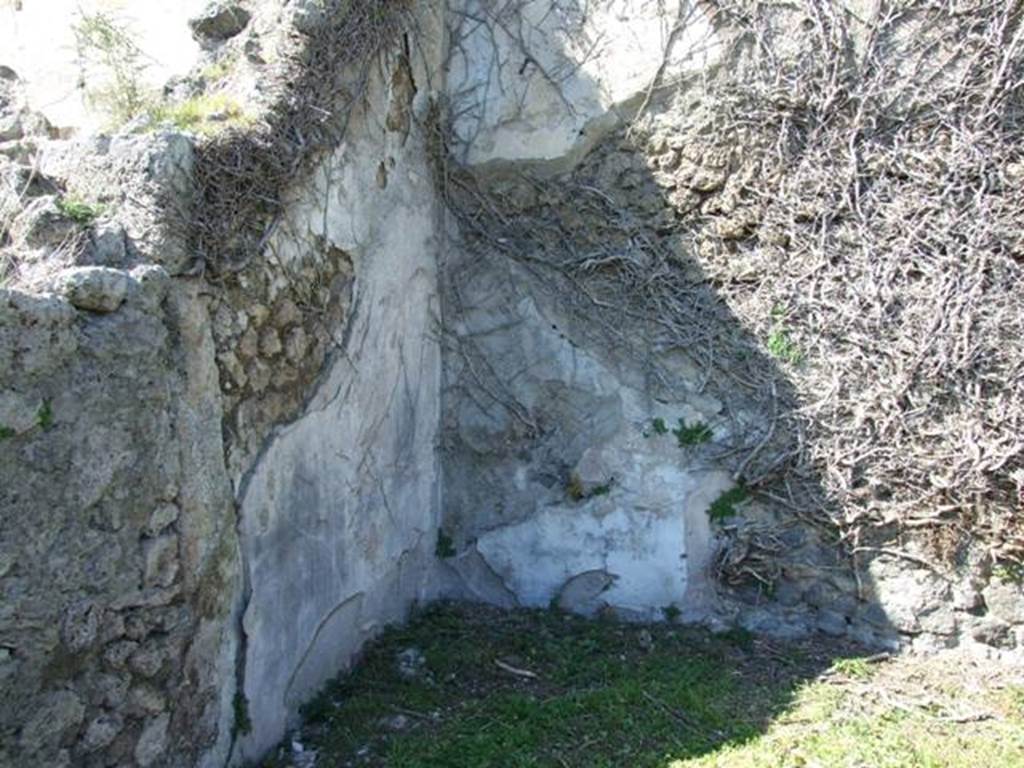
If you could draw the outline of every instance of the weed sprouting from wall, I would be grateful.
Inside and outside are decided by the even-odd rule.
[[[144,112],[151,100],[142,84],[142,75],[148,65],[145,55],[135,42],[129,27],[107,13],[99,12],[81,13],[73,27],[82,72],[80,85],[85,91],[88,101],[95,107],[106,113],[115,124],[124,124]]]

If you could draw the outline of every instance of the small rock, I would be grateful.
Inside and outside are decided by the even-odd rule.
[[[1012,648],[1016,645],[1010,625],[997,619],[987,617],[971,627],[970,632],[972,638],[978,642],[994,647],[1005,648]]]
[[[239,34],[248,24],[252,15],[238,3],[222,2],[210,2],[202,13],[190,19],[188,23],[194,38],[201,42],[220,42],[231,38]]]
[[[411,723],[410,719],[406,716],[402,714],[397,714],[391,717],[384,718],[381,723],[385,729],[394,732],[399,732],[407,730]]]
[[[615,577],[603,570],[591,570],[576,575],[567,580],[560,589],[557,596],[557,605],[562,610],[587,615],[594,615],[606,604],[601,595],[614,584]]]
[[[274,313],[274,321],[278,328],[285,328],[290,325],[300,322],[302,318],[300,311],[294,302],[289,299],[283,299],[277,306]]]
[[[270,367],[260,360],[255,360],[247,370],[247,375],[251,389],[255,392],[259,393],[264,391],[269,385],[271,381],[273,372]]]
[[[829,610],[820,610],[818,614],[816,625],[819,630],[828,635],[836,637],[842,636],[846,634],[848,626],[845,616],[835,611]]]
[[[264,356],[271,357],[275,356],[281,352],[283,348],[279,334],[274,328],[266,328],[261,336],[260,343],[260,351]]]
[[[397,661],[397,670],[400,676],[407,679],[413,679],[419,677],[422,673],[426,664],[426,659],[422,652],[416,648],[408,648],[398,653],[396,657]]]
[[[178,537],[174,534],[167,534],[154,539],[145,541],[143,545],[144,569],[144,587],[169,587],[174,581],[178,572]]]
[[[130,693],[129,700],[130,708],[135,712],[145,715],[158,715],[166,710],[166,700],[162,694],[157,690],[151,687],[143,685],[133,688]]]
[[[296,363],[300,362],[305,356],[309,347],[309,341],[304,329],[300,327],[296,327],[289,333],[285,343],[285,352],[286,356],[291,362]]]
[[[1017,584],[995,580],[981,592],[990,613],[1005,622],[1011,624],[1024,624],[1024,586]]]
[[[144,620],[139,615],[131,615],[125,619],[125,632],[128,638],[136,641],[140,641],[146,638],[149,633],[149,628]]]
[[[226,389],[228,385],[232,384],[238,388],[244,388],[248,381],[244,368],[234,353],[229,351],[217,356],[219,361],[222,371],[227,374],[229,380],[221,383]]]
[[[254,358],[258,355],[259,343],[259,337],[254,328],[250,327],[242,334],[238,344],[238,353],[244,359],[250,359]]]
[[[108,611],[103,614],[100,628],[99,639],[100,643],[105,644],[112,642],[124,636],[126,632],[124,619],[119,613]]]
[[[119,715],[112,713],[104,713],[95,718],[89,725],[81,742],[82,748],[87,752],[93,752],[108,746],[123,729],[123,720]]]
[[[123,228],[104,223],[94,227],[90,234],[89,260],[93,265],[118,268],[124,266],[126,262],[126,236]]]
[[[143,677],[150,678],[154,677],[161,671],[164,661],[164,655],[160,650],[153,648],[141,648],[132,655],[129,660],[129,666],[134,672]]]
[[[130,641],[120,641],[109,646],[104,653],[104,661],[112,668],[116,670],[124,669],[127,664],[128,660],[138,647],[138,643]]]
[[[164,754],[167,738],[167,731],[169,723],[169,715],[163,714],[147,722],[137,743],[134,752],[135,759],[139,766],[146,768],[154,763]]]
[[[95,603],[89,600],[84,600],[70,606],[65,609],[61,624],[60,633],[62,643],[71,653],[78,653],[87,649],[95,642],[97,636],[101,611]]]
[[[156,507],[150,515],[145,531],[148,536],[154,537],[158,535],[178,519],[180,512],[179,508],[174,503],[167,503]]]
[[[651,633],[646,629],[642,629],[638,635],[638,644],[642,650],[649,653],[654,650],[654,642]]]
[[[108,313],[117,310],[125,300],[130,282],[128,274],[122,271],[105,267],[76,267],[64,271],[57,276],[55,283],[56,290],[67,298],[70,303],[78,309],[102,313]]]
[[[103,674],[96,677],[93,686],[94,693],[93,702],[112,710],[120,709],[124,703],[131,682],[129,674]]]

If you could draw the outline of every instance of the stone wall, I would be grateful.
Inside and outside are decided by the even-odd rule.
[[[21,125],[39,128],[0,147],[5,235],[1,245],[16,255],[0,305],[0,470],[3,474],[0,563],[0,676],[17,695],[0,708],[0,762],[22,765],[220,765],[257,758],[282,738],[306,698],[351,661],[367,638],[441,590],[433,568],[441,499],[437,442],[440,376],[437,282],[441,217],[425,145],[427,96],[440,82],[438,17],[422,15],[425,38],[412,58],[399,49],[384,54],[342,144],[296,178],[274,237],[241,269],[218,274],[198,267],[188,244],[194,139],[171,133],[55,142],[48,126],[12,97]],[[66,201],[88,201],[77,221]]]
[[[17,695],[0,702],[0,762],[21,765],[219,765],[257,758],[284,736],[305,701],[387,623],[401,621],[412,605],[443,596],[650,620],[687,620],[789,636],[820,631],[890,648],[971,644],[984,653],[1018,655],[1024,650],[1024,593],[980,552],[968,550],[954,568],[936,569],[916,541],[850,550],[776,492],[773,457],[800,438],[784,418],[798,407],[785,371],[723,302],[695,244],[679,234],[685,216],[706,216],[727,244],[758,225],[758,209],[739,194],[749,167],[738,149],[719,147],[687,91],[661,99],[651,78],[710,77],[723,63],[726,40],[696,6],[615,0],[600,4],[523,2],[495,15],[491,2],[422,3],[410,37],[382,56],[342,142],[297,176],[267,247],[232,270],[202,272],[189,247],[193,139],[172,132],[63,142],[18,103],[19,136],[0,145],[0,248],[16,248],[21,261],[0,300],[0,681]],[[709,323],[691,328],[639,309],[667,285]],[[804,470],[776,480],[820,494],[823,478]],[[99,206],[76,222],[65,202],[85,194]],[[289,2],[289,14],[313,25],[317,6]],[[276,6],[257,18],[274,28]],[[245,77],[259,82],[260,56]],[[739,257],[728,279],[744,279]]]
[[[0,708],[0,763],[15,765],[214,765],[226,758],[235,646],[231,616],[238,606],[239,564],[231,490],[224,464],[220,430],[220,394],[206,302],[199,281],[173,278],[157,257],[150,260],[111,218],[79,241],[72,264],[26,265],[27,276],[44,281],[33,293],[16,288],[0,290],[0,475],[0,576],[4,600],[0,621],[0,675],[8,695]],[[148,190],[188,178],[189,142],[159,136],[102,146],[102,154],[124,173],[105,187],[112,203],[122,194],[133,194],[136,205],[155,204]],[[39,177],[41,193],[99,181],[60,160],[64,147],[53,146],[53,155],[40,162],[52,175]],[[57,247],[81,225],[66,220],[50,203],[48,228],[38,227],[40,249]],[[148,233],[168,244],[172,235],[152,225]],[[104,245],[100,231],[115,232]]]

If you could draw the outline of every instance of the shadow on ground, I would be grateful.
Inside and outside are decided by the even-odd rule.
[[[890,660],[841,640],[820,638],[790,643],[758,638],[739,630],[713,635],[706,630],[669,624],[643,625],[584,619],[555,611],[529,610],[509,611],[447,602],[429,608],[405,628],[390,630],[371,646],[355,672],[332,683],[304,709],[305,726],[262,764],[266,768],[303,765],[474,768],[498,766],[620,766],[663,768],[682,766],[881,765],[901,766],[1024,765],[1024,687],[1019,679],[974,677],[971,691],[960,690],[956,671],[968,672],[962,660],[950,668],[911,658]]]

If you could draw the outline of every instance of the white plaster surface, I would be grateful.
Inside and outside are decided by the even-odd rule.
[[[560,169],[575,159],[624,119],[629,119],[660,72],[663,80],[701,71],[717,62],[722,48],[703,9],[685,0],[535,0],[497,4],[487,0],[454,0],[452,4],[452,47],[450,55],[449,89],[453,105],[453,131],[461,143],[461,160],[474,166],[524,161]]]
[[[354,123],[348,140],[323,166],[307,188],[296,192],[288,223],[273,250],[283,258],[317,234],[352,255],[356,277],[352,312],[333,363],[303,416],[274,436],[244,484],[240,496],[242,545],[250,587],[244,619],[246,650],[244,679],[253,731],[243,742],[240,758],[256,758],[278,741],[304,701],[347,665],[363,643],[387,623],[402,620],[412,600],[429,600],[437,589],[432,573],[440,507],[440,479],[435,447],[439,426],[440,350],[433,323],[437,315],[438,210],[420,134],[404,138],[384,131],[382,115],[373,112]],[[383,190],[377,181],[381,162],[391,171]],[[386,106],[387,94],[378,94],[368,103]]]
[[[464,267],[460,293],[468,308],[457,327],[487,359],[480,369],[489,369],[546,433],[533,441],[516,443],[514,421],[507,411],[473,388],[474,377],[454,358],[448,363],[446,423],[458,436],[446,470],[445,511],[452,531],[481,556],[459,558],[451,565],[467,585],[468,596],[502,604],[510,593],[519,605],[546,606],[555,598],[567,609],[590,614],[606,605],[628,619],[659,619],[664,606],[675,605],[688,618],[701,618],[711,609],[707,573],[715,545],[706,510],[733,483],[729,475],[702,462],[699,452],[680,448],[673,434],[654,435],[649,427],[655,417],[674,427],[680,419],[703,422],[719,430],[714,440],[724,437],[719,401],[696,393],[667,403],[652,398],[640,368],[604,358],[576,341],[571,326],[526,271],[509,264],[481,260]],[[568,583],[589,572],[603,572],[612,580],[598,596],[578,588],[562,593]],[[573,500],[566,484],[569,476],[578,478],[585,498]]]

